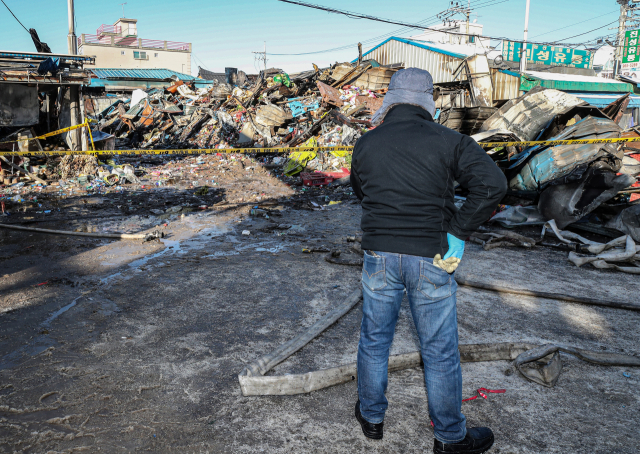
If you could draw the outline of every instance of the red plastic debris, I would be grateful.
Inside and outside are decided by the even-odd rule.
[[[303,186],[322,186],[330,183],[338,179],[343,178],[350,175],[349,169],[343,167],[340,172],[324,172],[316,171],[312,173],[304,172],[300,174],[302,180]]]
[[[493,390],[485,388],[484,388],[480,388],[476,390],[478,394],[485,399],[487,399],[487,395],[484,393],[504,393],[507,391],[504,389]],[[474,400],[478,398],[478,395],[475,395],[475,396],[465,399],[462,400],[462,402]]]

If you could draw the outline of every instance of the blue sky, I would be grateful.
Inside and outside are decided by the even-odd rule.
[[[265,40],[268,52],[286,54],[318,51],[353,44],[353,49],[301,56],[268,56],[268,66],[279,67],[291,72],[312,68],[312,62],[322,66],[357,57],[356,42],[373,41],[363,46],[365,51],[382,41],[373,38],[394,32],[401,27],[367,20],[359,20],[271,0],[127,0],[124,16],[138,19],[138,33],[141,38],[188,42],[193,43],[192,69],[197,72],[198,64],[214,71],[223,71],[225,66],[236,67],[255,74],[253,51],[262,51]],[[617,19],[619,6],[615,0],[531,0],[529,38],[535,40],[536,35],[542,41],[563,39],[605,25]],[[54,53],[66,53],[67,19],[66,0],[4,0],[26,27],[36,29],[42,41],[48,43]],[[322,5],[413,23],[429,18],[448,7],[449,0],[309,0]],[[525,0],[506,0],[496,5],[482,6],[499,0],[471,0],[472,9],[476,6],[478,23],[484,24],[484,35],[521,39],[523,35]],[[121,0],[75,0],[77,33],[95,34],[101,23],[112,24],[122,15]],[[36,51],[29,36],[0,2],[0,50]],[[577,42],[615,32],[612,25],[572,40]],[[405,30],[394,34],[399,37],[419,34],[419,30]],[[552,31],[582,21],[586,22],[557,31]]]

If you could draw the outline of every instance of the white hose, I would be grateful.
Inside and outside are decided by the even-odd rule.
[[[35,228],[2,224],[0,222],[0,228],[42,233],[90,237],[108,238],[123,239],[150,239],[163,237],[162,233],[158,231],[151,233],[127,234],[119,233],[115,234],[94,232],[81,232],[65,231],[46,229]]]
[[[357,375],[357,366],[355,362],[345,365],[306,373],[280,376],[255,376],[240,374],[239,379],[243,396],[270,395],[292,395],[306,393],[355,380]],[[505,360],[514,360],[522,353],[537,347],[537,345],[522,343],[497,343],[495,344],[474,344],[460,345],[461,362],[471,362]],[[389,372],[421,366],[421,356],[420,351],[389,356]]]

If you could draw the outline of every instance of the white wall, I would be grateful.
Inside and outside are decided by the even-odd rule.
[[[127,47],[115,47],[100,45],[83,44],[79,49],[79,53],[83,55],[91,55],[96,57],[96,61],[95,65],[84,65],[88,68],[114,68],[167,69],[191,75],[191,53],[182,51],[171,51],[159,49],[151,49]],[[143,60],[134,58],[134,52],[146,52],[147,59]]]

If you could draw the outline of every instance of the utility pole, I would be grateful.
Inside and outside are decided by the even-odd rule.
[[[77,55],[77,40],[75,32],[75,25],[74,0],[68,0],[68,24],[69,28],[68,39],[68,53],[71,55]],[[79,119],[80,103],[80,93],[78,85],[72,85],[69,87],[70,101],[70,122],[72,127],[80,123]],[[70,139],[72,151],[79,151],[81,142],[80,128],[67,133]]]
[[[472,0],[468,0],[468,7],[466,11],[467,24],[466,29],[466,33],[469,34],[470,34],[470,15],[471,11],[470,6],[470,1]],[[466,38],[466,42],[469,43],[470,41],[470,36],[467,36]]]
[[[264,45],[264,51],[262,52],[253,52],[255,61],[263,61],[264,65],[264,70],[266,74],[267,64],[266,41],[265,40]]]
[[[452,0],[448,9],[437,14],[436,16],[443,21],[443,26],[447,23],[451,24],[451,18],[459,14],[460,14],[466,17],[466,32],[459,38],[459,42],[456,44],[462,44],[462,36],[464,36],[464,43],[470,43],[470,16],[471,12],[470,5],[470,0],[468,0],[468,6],[466,9],[460,5],[458,1],[455,2]],[[458,21],[454,20],[454,25],[458,27],[461,34],[462,32],[462,21]]]
[[[68,0],[68,24],[69,28],[68,37],[68,53],[71,55],[77,55],[77,40],[75,32],[75,26],[74,19],[75,15],[74,10],[74,0]]]
[[[622,62],[623,52],[623,47],[625,35],[627,18],[627,13],[629,5],[627,0],[617,0],[620,5],[620,11],[618,32],[616,42],[614,58],[614,63],[613,78],[615,79],[620,72]]]
[[[524,35],[521,52],[520,61],[520,71],[521,73],[526,71],[527,63],[527,44],[528,28],[529,18],[530,4],[530,0],[527,0],[526,3],[525,22],[524,31]]]

